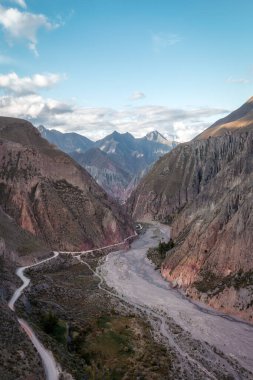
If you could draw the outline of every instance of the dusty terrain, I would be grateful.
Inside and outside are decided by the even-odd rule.
[[[149,323],[140,311],[136,312],[123,301],[99,288],[100,281],[93,273],[89,266],[95,270],[99,259],[99,255],[87,255],[81,258],[88,264],[81,263],[70,254],[61,254],[58,258],[42,265],[31,269],[28,274],[31,279],[31,285],[17,304],[17,312],[31,324],[45,346],[53,352],[56,359],[64,371],[68,372],[76,379],[101,379],[105,377],[109,379],[173,379],[175,374],[175,364],[176,360],[173,351],[153,339]],[[53,327],[48,327],[48,322],[53,323]]]
[[[252,121],[253,110],[253,102],[251,98],[247,103],[224,119],[219,121],[206,131],[208,139],[203,136],[186,143],[180,145],[159,160],[141,182],[131,196],[128,202],[128,208],[136,220],[155,220],[170,224],[172,228],[172,237],[176,242],[176,247],[166,258],[162,266],[162,274],[167,280],[184,289],[195,299],[199,299],[220,310],[242,318],[251,323],[253,322],[253,258],[252,254],[253,238],[252,232],[253,224],[252,212],[253,196],[252,188],[253,174],[252,168],[253,136],[252,122],[249,127],[229,128],[230,121],[241,123],[245,117]],[[228,126],[227,130],[222,127],[222,132],[208,137],[208,133],[215,130],[224,124]]]
[[[169,227],[156,225],[151,228],[138,240],[133,243],[130,251],[110,253],[100,268],[100,273],[110,287],[123,299],[131,305],[146,313],[154,329],[154,333],[158,340],[164,343],[174,350],[180,365],[176,379],[230,379],[253,379],[253,327],[243,322],[221,314],[201,304],[194,303],[163,280],[160,274],[146,257],[147,249],[158,244],[160,238],[168,239]]]

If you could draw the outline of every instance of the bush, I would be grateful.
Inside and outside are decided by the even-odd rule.
[[[57,316],[50,311],[50,312],[44,315],[41,320],[43,329],[47,334],[53,334],[53,333],[55,329],[58,324],[59,320]]]
[[[66,324],[62,321],[54,314],[51,311],[43,316],[42,315],[41,322],[42,328],[44,332],[51,336],[59,342],[64,344],[65,342],[66,344]]]
[[[158,251],[161,257],[165,258],[167,252],[173,248],[174,247],[174,243],[172,239],[170,239],[169,242],[165,243],[167,242],[161,242],[160,240],[158,247]]]

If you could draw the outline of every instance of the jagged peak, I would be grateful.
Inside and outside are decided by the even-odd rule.
[[[146,139],[156,141],[161,140],[159,139],[167,140],[159,131],[155,130],[150,132],[146,135]]]

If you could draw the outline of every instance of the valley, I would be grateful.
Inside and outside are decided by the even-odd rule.
[[[9,303],[9,307],[13,310],[16,299],[18,313],[36,328],[36,332],[42,341],[53,353],[62,368],[61,375],[63,379],[82,378],[82,373],[90,374],[95,371],[97,380],[106,376],[112,379],[137,377],[138,371],[143,379],[225,379],[251,379],[253,375],[253,359],[251,353],[253,349],[253,327],[241,321],[217,312],[201,304],[193,302],[161,278],[160,274],[147,258],[147,250],[157,245],[160,240],[168,240],[170,233],[170,227],[156,223],[146,226],[136,240],[132,242],[130,248],[105,254],[107,249],[80,253],[61,253],[29,268],[28,276],[32,279],[32,285],[28,292],[24,289],[23,302],[17,301],[22,289],[17,290]],[[59,324],[58,330],[46,330],[43,321],[51,314]],[[58,379],[58,375],[50,371],[47,379]],[[149,355],[153,356],[154,349],[156,353],[155,360],[149,363]],[[29,333],[30,329],[23,320],[19,320]],[[82,341],[89,346],[88,351],[81,347]],[[133,372],[127,370],[127,364],[131,362]],[[26,287],[30,281],[24,278]],[[36,347],[41,349],[41,344],[37,342]],[[216,366],[212,367],[215,360]]]
[[[133,243],[131,249],[125,252],[114,252],[109,254],[99,269],[100,274],[108,286],[116,291],[119,296],[135,308],[144,312],[151,324],[155,337],[173,350],[180,364],[176,379],[190,379],[194,378],[203,379],[219,379],[223,378],[246,379],[251,379],[253,375],[253,326],[217,312],[201,304],[193,302],[161,278],[160,274],[146,257],[147,249],[154,246],[163,238],[167,240],[169,233],[168,227],[154,223],[140,238]],[[213,362],[217,363],[214,369]]]
[[[153,0],[82,0],[70,1],[0,0],[0,343],[0,380],[253,380],[253,158],[252,29],[253,1]]]
[[[52,365],[48,359],[48,353],[33,335],[30,328],[22,319],[22,324],[26,326],[26,330],[37,342],[36,346],[43,358],[47,374],[46,378],[55,380],[59,377],[63,379],[83,379],[83,377],[100,379],[107,378],[114,379],[129,378],[141,376],[145,379],[172,379],[175,372],[173,351],[166,348],[160,343],[153,340],[148,321],[142,313],[137,313],[125,301],[121,300],[101,283],[100,275],[94,275],[96,268],[100,266],[99,262],[104,260],[104,248],[96,252],[72,253],[59,253],[54,257],[32,266],[27,275],[31,278],[32,285],[17,304],[17,312],[33,326],[40,341],[52,351],[58,363],[56,369],[62,368],[59,375],[49,370]],[[45,323],[50,320],[55,321],[50,330]],[[17,291],[10,302],[11,308],[16,298]],[[159,357],[154,358],[155,352]]]

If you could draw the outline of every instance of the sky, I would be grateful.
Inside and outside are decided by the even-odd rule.
[[[115,130],[122,133],[129,132],[139,138],[154,129],[168,136],[180,141],[187,141],[217,120],[241,105],[252,95],[253,73],[252,25],[253,4],[251,0],[131,0],[0,0],[0,115],[25,118],[36,125],[42,124],[47,128],[67,132],[77,132],[95,140],[101,138]]]

